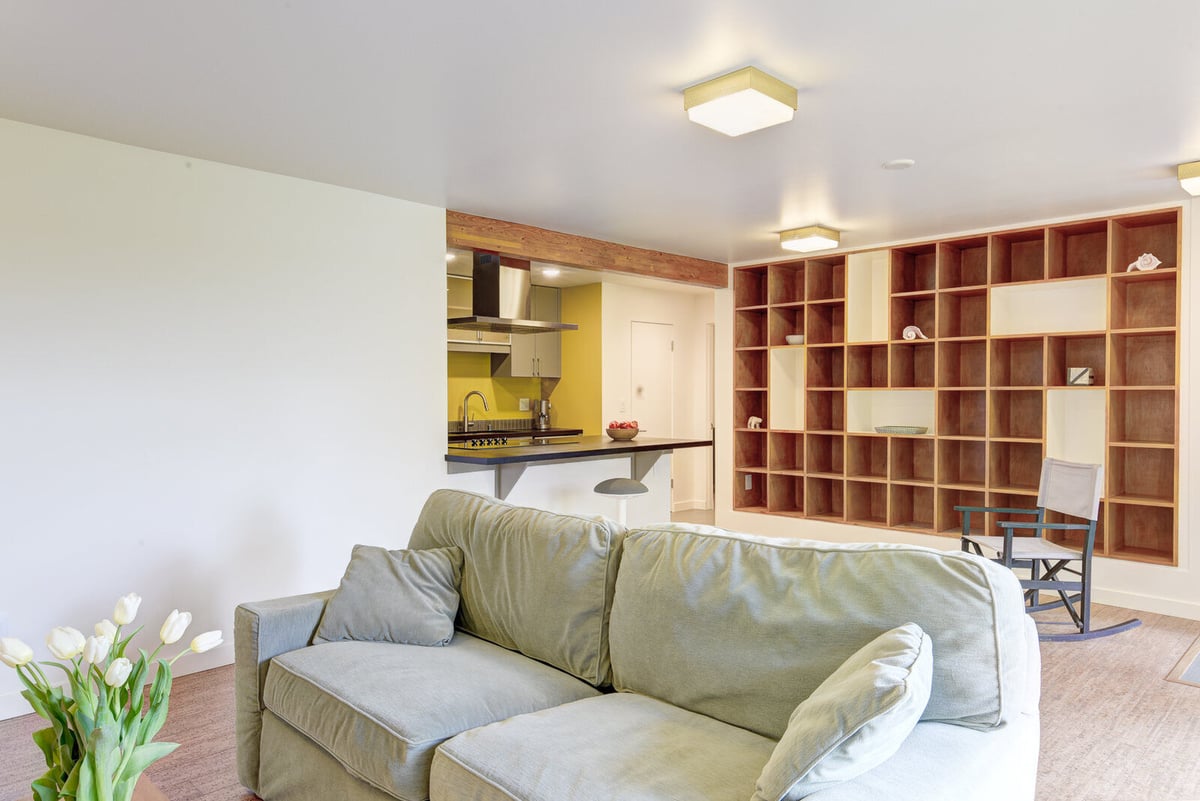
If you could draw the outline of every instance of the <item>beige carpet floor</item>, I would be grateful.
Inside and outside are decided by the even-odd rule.
[[[1079,643],[1043,643],[1042,740],[1037,799],[1041,801],[1200,801],[1200,688],[1165,680],[1167,676],[1200,635],[1200,622],[1140,613],[1142,627],[1108,638]],[[172,801],[248,801],[253,798],[236,779],[232,666],[177,678],[170,717],[160,738],[184,744],[176,753],[154,765],[147,774]],[[28,738],[41,722],[32,715],[0,722],[0,801],[30,798],[29,781],[43,772],[40,754]],[[1119,608],[1096,606],[1098,625],[1123,620],[1133,614]]]

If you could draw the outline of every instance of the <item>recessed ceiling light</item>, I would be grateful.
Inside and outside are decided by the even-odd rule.
[[[785,249],[805,253],[837,247],[840,241],[840,234],[837,230],[822,226],[814,225],[780,232],[780,246]]]
[[[746,67],[736,71],[684,89],[684,106],[690,120],[730,136],[735,136],[790,121],[798,104],[797,89],[753,67]]]
[[[1200,196],[1200,161],[1178,165],[1178,178],[1183,189],[1193,196]]]
[[[916,164],[915,160],[908,158],[901,158],[887,161],[882,164],[883,169],[890,170],[904,170],[912,167]]]

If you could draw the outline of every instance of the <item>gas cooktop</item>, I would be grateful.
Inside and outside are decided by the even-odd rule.
[[[523,432],[510,434],[498,431],[498,433],[483,434],[467,439],[448,442],[449,448],[471,450],[495,448],[503,448],[578,443],[579,436],[565,435],[538,436]]]

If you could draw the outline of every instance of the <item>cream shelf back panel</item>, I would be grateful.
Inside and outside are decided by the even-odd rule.
[[[1077,462],[1106,465],[1105,450],[1106,393],[1104,389],[1084,389],[1073,388],[1060,390],[1050,389],[1046,390],[1046,456]]]
[[[804,426],[805,347],[800,347],[771,348],[769,367],[769,401],[766,425],[772,430],[802,430]]]
[[[888,426],[897,425],[926,427],[930,435],[934,434],[936,402],[936,393],[932,390],[884,390],[865,389],[846,391],[846,430],[851,433],[874,433],[876,426]]]
[[[890,253],[886,250],[849,254],[846,259],[846,341],[850,343],[865,342],[882,342],[888,340],[889,282]]]
[[[993,287],[990,291],[990,332],[992,336],[1092,331],[1104,331],[1107,323],[1107,279],[1102,276],[1094,278]]]

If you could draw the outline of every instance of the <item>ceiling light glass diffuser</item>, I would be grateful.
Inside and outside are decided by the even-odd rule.
[[[798,252],[805,253],[837,247],[840,241],[840,232],[823,226],[815,225],[780,232],[780,244],[782,248]]]
[[[1200,161],[1178,165],[1178,178],[1183,189],[1193,196],[1200,196]]]
[[[684,90],[684,106],[690,120],[730,136],[736,136],[792,120],[798,103],[797,89],[753,67],[746,67],[736,71],[688,88]]]

